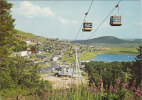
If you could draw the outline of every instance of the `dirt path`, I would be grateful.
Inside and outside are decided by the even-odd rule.
[[[42,76],[42,78],[43,80],[48,80],[48,81],[51,81],[53,85],[53,87],[55,90],[56,88],[69,88],[70,87],[71,79],[70,77],[55,77],[55,76],[45,76],[46,75]],[[77,82],[78,82],[78,84],[81,84],[81,80],[79,78],[74,78],[72,79],[72,84],[76,84],[77,85]],[[82,78],[83,84],[87,84],[88,83],[88,79],[87,78]],[[78,80],[78,81],[77,81]]]

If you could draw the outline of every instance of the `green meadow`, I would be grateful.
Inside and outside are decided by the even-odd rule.
[[[107,54],[116,54],[129,55],[137,55],[137,48],[132,48],[118,47],[112,47],[104,52]]]

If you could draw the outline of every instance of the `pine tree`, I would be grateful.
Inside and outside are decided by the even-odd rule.
[[[137,48],[138,54],[136,57],[136,61],[139,62],[141,62],[142,58],[141,56],[142,54],[141,50],[142,52],[141,48],[142,50],[142,45],[140,46],[139,46],[138,50]]]
[[[10,8],[11,9],[13,5],[10,3],[9,3],[5,0],[0,0],[0,56],[1,54],[0,59],[1,61],[1,57],[2,58],[6,56],[8,56],[9,51],[11,47],[11,44],[13,43],[15,36],[14,38],[14,34],[16,33],[14,30],[14,24],[13,24],[15,20],[15,19],[12,18],[11,12]]]
[[[139,83],[140,85],[141,79],[141,72],[142,74],[141,70],[142,56],[141,52],[142,46],[142,45],[138,47],[140,48],[136,49],[138,50],[138,54],[135,59],[136,61],[134,63],[132,70],[134,74],[134,76],[136,79],[137,86]]]

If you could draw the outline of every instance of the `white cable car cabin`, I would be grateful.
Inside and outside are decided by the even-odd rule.
[[[121,26],[122,24],[122,17],[118,15],[117,16],[115,15],[113,16],[111,16],[110,19],[110,25],[113,26]]]
[[[83,27],[82,31],[84,32],[88,32],[92,31],[92,22],[85,22],[83,23]]]

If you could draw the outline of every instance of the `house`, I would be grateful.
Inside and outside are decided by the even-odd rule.
[[[49,51],[51,54],[53,49],[52,47],[52,45],[51,47],[46,50]]]
[[[92,49],[88,50],[91,52],[94,50]]]
[[[36,43],[37,47],[38,45],[42,45],[42,43],[38,42]]]
[[[68,68],[73,65],[71,64],[73,63],[63,63],[63,64],[59,66],[62,68]]]
[[[35,61],[34,64],[38,64],[42,65],[45,64],[44,61]]]
[[[84,49],[80,51],[82,52],[79,53],[82,53],[86,51]]]
[[[55,57],[51,59],[54,61],[58,61],[58,58],[60,57]]]
[[[29,51],[31,51],[33,53],[37,53],[37,48],[34,46],[32,46]]]
[[[62,68],[68,68],[69,66],[69,64],[63,64],[59,66]]]
[[[46,58],[46,56],[38,56],[39,59],[41,59],[45,60]]]
[[[87,63],[91,61],[89,60],[85,60],[87,61],[80,61],[80,63],[85,63],[83,62]]]
[[[35,44],[37,43],[33,43],[33,42],[29,40],[24,42],[28,43],[26,44],[28,45]]]
[[[63,55],[64,53],[60,51],[59,54],[59,55]]]
[[[17,56],[15,55],[20,56],[24,57],[29,55],[30,53],[31,55],[31,51],[22,51],[20,52],[16,52],[11,54],[11,56]]]
[[[81,65],[80,63],[80,69],[84,69],[85,67],[85,65]]]
[[[90,48],[94,48],[94,46],[90,46]]]
[[[17,55],[22,56],[28,56],[28,51],[22,51],[17,53],[19,54]]]
[[[73,53],[70,52],[69,55],[71,57],[73,57]]]
[[[39,49],[38,54],[45,54],[45,51],[40,50]]]

